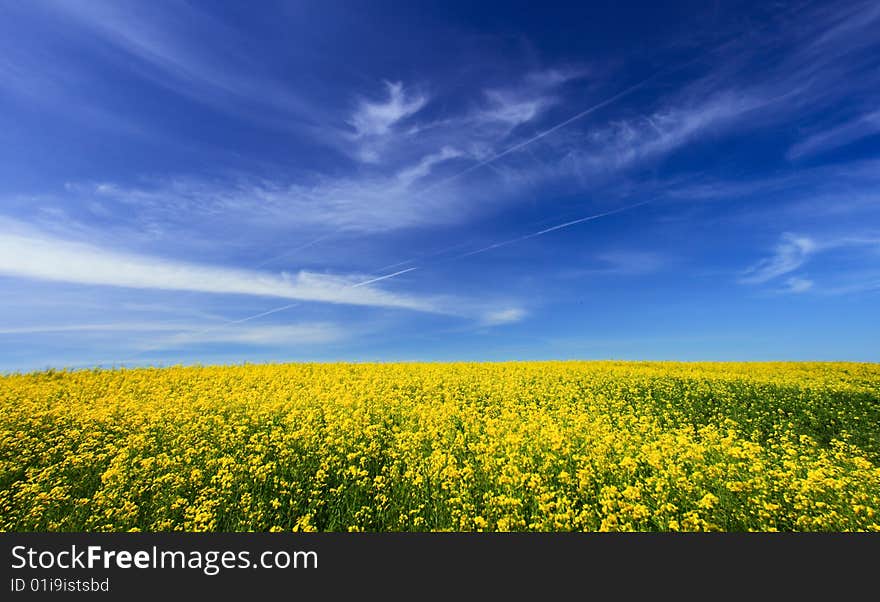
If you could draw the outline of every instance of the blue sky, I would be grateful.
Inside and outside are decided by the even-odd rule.
[[[706,360],[880,360],[880,35],[878,2],[720,3],[391,3],[293,2],[168,2],[1,2],[0,19],[0,369],[261,361],[484,360],[594,358]]]

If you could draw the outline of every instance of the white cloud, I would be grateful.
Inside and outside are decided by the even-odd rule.
[[[115,47],[117,54],[124,53],[124,64],[127,71],[152,81],[178,94],[279,129],[297,129],[290,124],[315,120],[322,112],[321,106],[303,99],[288,82],[270,76],[263,67],[261,58],[249,52],[252,47],[239,31],[196,6],[177,2],[146,5],[136,2],[57,2],[43,9],[67,29],[79,28],[91,38],[98,39]]]
[[[388,96],[386,100],[377,102],[364,99],[359,100],[357,108],[346,122],[354,129],[354,134],[344,134],[342,138],[344,146],[339,150],[353,155],[359,161],[370,164],[378,164],[388,159],[389,149],[393,150],[400,139],[406,140],[408,135],[395,136],[395,125],[420,111],[428,101],[428,97],[423,94],[406,90],[401,82],[391,82],[385,81]]]
[[[403,84],[399,82],[385,82],[388,95],[387,101],[379,102],[361,100],[357,109],[348,122],[355,130],[357,137],[370,136],[382,136],[388,134],[393,125],[421,110],[427,102],[427,97],[421,94],[408,92],[404,90]]]
[[[598,258],[607,266],[597,271],[615,274],[644,274],[658,271],[668,259],[663,255],[657,252],[634,250],[616,250],[598,254]]]
[[[6,327],[0,327],[0,335],[26,335],[49,334],[78,333],[102,333],[176,331],[190,328],[186,325],[176,324],[151,323],[147,322],[142,323],[120,322],[118,323],[94,323],[22,326]]]
[[[228,343],[263,346],[322,345],[346,339],[349,333],[337,325],[329,323],[303,323],[305,324],[246,326],[234,325],[207,330],[185,332],[161,340],[156,343],[163,346],[210,343]]]
[[[424,97],[407,94],[402,84],[388,84],[390,98],[384,103],[362,102],[352,121],[359,133],[348,138],[348,151],[372,161],[382,158],[386,166],[373,166],[349,175],[300,177],[293,184],[277,180],[241,179],[217,183],[189,178],[173,178],[145,188],[126,188],[104,181],[85,193],[99,199],[123,202],[131,209],[117,214],[127,220],[135,212],[140,232],[199,228],[205,215],[213,225],[222,220],[266,230],[321,228],[361,232],[381,232],[427,224],[434,225],[460,222],[479,211],[491,211],[501,203],[512,202],[549,183],[593,187],[601,184],[601,177],[663,155],[708,132],[730,124],[739,115],[757,105],[751,99],[734,95],[713,96],[704,102],[660,109],[645,117],[613,122],[568,136],[553,134],[554,141],[543,147],[540,158],[522,151],[530,142],[500,151],[512,124],[537,117],[532,113],[552,101],[555,87],[577,75],[552,70],[528,75],[518,86],[487,92],[506,103],[495,107],[507,116],[477,111],[459,116],[413,135],[396,131],[392,125],[424,104]],[[452,178],[435,188],[418,184],[442,162],[465,157],[476,160],[456,175],[468,174],[466,178]],[[71,185],[72,194],[83,194],[83,186]]]
[[[781,241],[776,245],[773,255],[759,261],[744,271],[739,279],[742,284],[758,284],[763,283],[794,271],[801,267],[817,249],[817,245],[813,239],[805,236],[799,236],[789,233],[782,235]]]
[[[433,300],[392,293],[372,286],[356,286],[366,278],[351,276],[327,275],[304,271],[293,274],[280,274],[175,261],[143,255],[122,253],[77,242],[61,240],[30,232],[16,234],[0,232],[0,274],[24,278],[84,284],[134,288],[195,291],[208,293],[253,295],[325,303],[398,308],[446,314]]]
[[[591,130],[587,135],[586,146],[570,156],[581,166],[601,170],[625,168],[639,161],[653,158],[670,152],[690,142],[700,135],[719,132],[721,128],[731,125],[736,118],[759,105],[759,101],[737,95],[719,95],[700,103],[664,108],[644,117],[612,122],[608,126]]]
[[[524,98],[508,91],[496,90],[485,91],[489,107],[481,112],[482,118],[491,121],[499,121],[514,126],[530,121],[546,106],[550,103],[549,99],[541,98]]]
[[[119,220],[133,220],[138,231],[154,233],[158,239],[166,229],[171,232],[187,231],[189,241],[200,228],[214,226],[223,221],[240,226],[246,223],[251,231],[271,232],[277,230],[307,232],[312,236],[332,231],[367,232],[382,232],[427,224],[441,224],[459,221],[467,215],[468,200],[478,192],[478,186],[465,193],[450,185],[429,190],[418,183],[441,163],[461,155],[452,147],[445,147],[393,173],[329,178],[324,177],[293,184],[284,184],[276,181],[247,179],[217,182],[183,178],[157,182],[145,188],[126,188],[105,183],[96,187],[70,186],[73,194],[96,198],[111,206],[116,205]]]
[[[849,274],[846,282],[833,286],[824,288],[821,292],[827,295],[846,295],[880,291],[880,273],[873,271],[865,272]]]
[[[163,348],[191,344],[214,343],[230,343],[260,346],[320,345],[339,341],[349,337],[350,332],[336,324],[323,322],[263,325],[217,324],[207,327],[203,324],[132,322],[94,323],[0,327],[0,336],[36,335],[75,336],[117,337],[121,334],[137,335],[138,344],[148,349]],[[127,339],[134,340],[130,335]]]
[[[539,90],[548,90],[573,80],[587,76],[587,71],[583,69],[562,69],[550,68],[550,69],[531,71],[525,76],[524,80],[527,85]]]
[[[828,235],[818,239],[786,233],[782,237],[771,256],[761,260],[740,274],[739,282],[745,284],[762,284],[790,274],[782,283],[780,291],[790,293],[802,293],[816,288],[816,283],[811,279],[793,274],[815,255],[847,252],[845,257],[847,261],[853,261],[853,252],[876,253],[880,250],[880,238],[873,235]],[[826,282],[821,292],[828,294],[839,294],[869,290],[871,285],[866,286],[865,282],[834,286],[832,282],[840,280],[838,272],[826,270],[831,282]],[[864,280],[870,280],[876,276],[868,275]]]
[[[498,122],[510,129],[533,120],[549,107],[560,100],[555,94],[555,90],[564,83],[582,76],[584,73],[549,69],[542,71],[535,71],[528,74],[518,83],[507,87],[487,89],[483,93],[486,103],[475,115],[476,120],[490,123]]]
[[[444,146],[439,152],[427,155],[420,160],[416,165],[404,169],[397,174],[397,179],[403,183],[408,185],[415,181],[428,175],[435,165],[451,159],[461,157],[463,153],[449,146]]]
[[[799,277],[790,277],[785,282],[785,292],[794,293],[803,293],[813,288],[814,282],[808,279]]]
[[[866,137],[880,133],[880,111],[875,111],[860,116],[831,128],[816,133],[795,144],[789,149],[787,156],[790,160],[794,160],[841,147]]]
[[[725,133],[747,113],[761,106],[766,101],[739,94],[718,94],[696,103],[686,102],[671,103],[643,116],[613,121],[584,130],[558,131],[573,121],[563,122],[482,162],[482,164],[494,163],[496,158],[505,157],[505,161],[493,165],[493,175],[506,185],[506,190],[522,190],[528,186],[539,186],[548,183],[573,185],[577,189],[595,189],[607,184],[609,180],[624,171],[643,167],[693,142],[701,142],[704,138]],[[538,140],[544,141],[539,162],[533,154],[519,152]],[[608,99],[587,109],[582,115],[612,100]]]
[[[294,185],[286,187],[274,187],[270,184],[253,188],[257,195],[249,195],[247,186],[237,197],[252,206],[255,199],[261,199],[264,218],[294,226],[308,226],[329,227],[336,230],[359,232],[382,232],[428,224],[439,224],[459,221],[463,216],[461,209],[465,200],[456,197],[454,188],[437,189],[426,191],[412,186],[443,159],[434,156],[391,176],[380,175],[356,178],[323,179],[311,185]]]
[[[520,308],[510,308],[506,309],[489,311],[484,314],[482,322],[486,325],[499,325],[513,323],[521,321],[527,316],[527,312]]]

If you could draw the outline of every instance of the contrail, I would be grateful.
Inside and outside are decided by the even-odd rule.
[[[638,203],[569,221],[487,246],[451,258],[451,260],[458,260],[512,244],[544,235],[580,224],[627,211],[652,202],[656,199],[650,199]],[[196,336],[212,332],[288,310],[301,305],[303,302],[294,302],[241,318],[224,322],[201,330],[181,333],[177,337]],[[343,288],[356,288],[386,280],[421,269],[430,264],[409,268],[351,284]],[[120,362],[122,364],[129,362],[143,354],[165,348],[165,345],[146,349]]]
[[[419,194],[424,194],[437,187],[445,184],[482,167],[489,165],[510,154],[517,151],[630,94],[642,87],[668,70],[661,70],[597,104],[593,105],[546,130],[539,133],[465,169],[435,183],[423,189]],[[474,255],[545,234],[554,231],[623,211],[645,204],[638,204],[560,224],[544,230],[494,244],[487,247],[466,253],[452,258],[454,260]],[[202,334],[279,313],[300,305],[302,302],[295,302],[239,319],[226,321],[222,324],[199,331],[180,334],[182,336],[190,336]],[[412,267],[351,285],[354,288],[389,279],[419,269]],[[278,256],[267,259],[259,265],[264,265],[296,251],[309,247],[329,237],[328,233]],[[144,353],[163,348],[158,347],[145,350],[119,363],[125,363]],[[389,267],[412,263],[416,258],[400,262]],[[454,246],[439,253],[453,249]],[[427,256],[435,256],[437,253]]]
[[[522,149],[579,120],[631,94],[662,75],[678,71],[700,60],[699,56],[682,63],[675,67],[659,70],[643,80],[543,131],[463,170],[433,183],[415,195],[423,194],[480,168],[489,165],[510,154]],[[542,230],[497,243],[453,257],[450,260],[461,259],[567,228],[645,205],[657,199],[651,199],[636,204],[558,224]],[[186,334],[200,334],[232,325],[243,323],[290,309],[302,303],[292,303],[239,319],[226,321],[222,324],[204,330]],[[372,283],[393,278],[420,268],[413,267],[352,285],[352,287],[365,286]],[[709,54],[725,49],[738,40],[738,36],[732,36],[729,40],[704,53]],[[418,257],[384,267],[384,270],[418,261]],[[285,254],[308,247],[330,236],[325,235]],[[457,245],[436,253],[421,256],[422,260],[444,253],[462,245]],[[134,357],[161,347],[142,351]],[[768,21],[760,30],[767,28],[772,21]],[[805,2],[798,10],[813,3]],[[278,258],[269,258],[262,265]],[[796,11],[792,9],[781,13]]]
[[[376,270],[377,272],[381,272],[400,266],[420,262],[424,265],[425,260],[442,255],[459,248],[469,245],[471,240],[462,242],[428,253],[422,253],[409,259],[384,266]]]
[[[656,72],[650,76],[614,95],[582,111],[526,140],[520,142],[496,154],[446,178],[442,179],[423,189],[422,194],[445,184],[482,167],[489,165],[506,156],[521,149],[598,110],[623,98],[639,89],[669,70],[665,69]]]
[[[280,254],[268,258],[253,266],[254,270],[261,267],[297,252],[313,246],[331,237],[337,233],[331,232],[320,236],[312,240],[291,249],[289,249]]]
[[[426,187],[413,196],[418,196],[448,183],[482,167],[487,166],[512,153],[522,149],[543,138],[633,93],[655,79],[663,75],[681,70],[700,60],[699,55],[676,66],[659,70],[639,82],[596,104],[591,106],[553,126],[492,156],[438,181]],[[715,53],[738,41],[738,37],[734,36],[727,41],[721,44],[707,53]],[[328,234],[291,251],[300,250],[328,238]],[[383,270],[413,262],[414,258],[387,266]],[[261,266],[278,258],[271,258],[260,264]],[[758,29],[766,29],[767,25]],[[804,6],[810,5],[807,1]]]
[[[226,320],[222,323],[198,330],[179,333],[173,338],[188,337],[196,336],[209,333],[278,313],[294,308],[302,304],[302,302],[294,302],[241,318],[232,320]],[[342,288],[356,288],[392,278],[419,269],[415,267],[406,269],[355,283]],[[136,354],[118,362],[123,364],[131,361],[141,355],[148,352],[160,350],[167,346],[157,346],[141,350]]]
[[[512,244],[547,234],[552,232],[570,227],[578,224],[598,219],[633,209],[647,204],[653,201],[653,199],[585,217],[552,226],[539,231],[527,234],[500,242],[456,256],[452,259],[459,259],[475,255]]]
[[[415,267],[412,267],[400,271],[378,277],[351,285],[351,288],[355,288],[395,277],[402,274],[414,271],[419,268]]]

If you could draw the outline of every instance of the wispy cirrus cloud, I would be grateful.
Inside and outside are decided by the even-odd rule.
[[[649,183],[643,186],[669,203],[705,214],[723,212],[721,219],[731,224],[747,224],[753,227],[763,227],[774,223],[791,230],[807,227],[816,220],[829,224],[840,224],[845,228],[856,230],[863,224],[875,221],[880,212],[880,163],[875,159],[860,160],[807,167],[791,166],[762,175],[739,176],[735,174],[724,176],[714,176],[703,173],[684,174],[667,180]]]
[[[395,308],[434,313],[450,313],[434,300],[394,293],[372,286],[356,286],[366,278],[358,275],[331,275],[302,271],[295,274],[275,274],[252,270],[212,266],[115,251],[79,242],[66,241],[31,232],[5,233],[0,234],[0,274],[23,278],[92,285],[147,289],[173,290],[269,297],[324,303]]]
[[[387,97],[379,101],[360,98],[356,109],[347,121],[355,132],[344,137],[356,148],[355,158],[366,163],[380,163],[384,158],[384,153],[396,126],[421,110],[429,100],[425,94],[405,89],[403,83],[384,81]]]
[[[595,271],[605,273],[627,275],[635,275],[651,273],[660,270],[669,263],[669,257],[662,253],[654,251],[634,250],[614,250],[598,253],[597,258],[603,265]]]
[[[582,178],[618,172],[664,156],[706,136],[719,136],[749,112],[761,106],[766,101],[738,93],[723,93],[693,104],[684,101],[680,104],[674,103],[658,109],[653,113],[628,119],[613,121],[604,126],[588,129],[580,144],[567,152],[564,158],[563,169],[567,168]]]
[[[861,270],[854,273],[847,274],[845,278],[840,282],[832,286],[827,287],[821,291],[825,294],[833,296],[858,294],[865,293],[872,293],[880,291],[880,271],[874,270]]]
[[[779,62],[787,68],[747,69],[755,53],[744,40],[716,53],[721,65],[674,92],[657,95],[651,107],[636,114],[600,113],[521,147],[520,125],[530,124],[530,134],[559,124],[547,120],[550,107],[558,120],[582,102],[602,102],[615,97],[586,98],[565,87],[568,83],[587,78],[589,70],[535,69],[505,84],[495,83],[473,91],[471,103],[456,103],[446,112],[430,109],[437,94],[442,99],[442,86],[432,87],[432,97],[403,81],[378,82],[384,94],[357,92],[345,115],[323,115],[326,123],[349,123],[348,133],[325,124],[323,131],[341,151],[360,160],[359,169],[285,177],[200,179],[184,175],[141,187],[107,182],[95,188],[95,196],[129,203],[145,231],[178,230],[196,222],[183,208],[267,231],[314,228],[355,232],[385,232],[406,228],[464,222],[476,214],[494,212],[551,186],[573,192],[593,192],[629,173],[652,168],[679,150],[730,134],[783,123],[828,101],[819,91],[841,87],[838,62],[863,62],[869,43],[864,25],[875,20],[874,12],[844,11],[834,19],[835,31],[819,37],[811,20],[773,39],[772,43],[792,46]],[[173,56],[172,64],[200,66],[188,50],[159,49],[155,53]],[[122,36],[137,48],[151,48],[136,32]],[[444,185],[431,186],[438,178]]]
[[[385,81],[387,97],[384,101],[372,101],[362,99],[349,121],[355,132],[355,137],[380,136],[388,134],[393,126],[402,120],[416,113],[424,107],[428,100],[424,94],[407,91],[401,82],[393,82]]]
[[[548,69],[529,72],[517,84],[488,88],[483,91],[483,104],[469,116],[470,120],[478,123],[483,122],[489,124],[499,123],[506,127],[508,131],[518,126],[534,120],[544,111],[553,105],[560,102],[559,89],[565,83],[586,76],[584,71]]]
[[[187,325],[176,323],[134,322],[117,322],[115,323],[87,323],[65,324],[51,324],[20,326],[0,326],[0,335],[31,335],[72,333],[70,334],[92,333],[115,333],[148,332],[158,332],[179,331]]]
[[[416,295],[390,291],[377,285],[417,269],[409,268],[382,275],[318,273],[304,270],[279,273],[178,261],[147,255],[118,251],[81,242],[55,238],[5,219],[2,226],[11,232],[0,234],[0,275],[31,280],[161,291],[184,291],[222,295],[239,295],[290,300],[309,303],[397,309],[477,320],[482,323],[497,325],[522,320],[527,313],[514,302],[487,298],[477,299],[445,295]],[[203,335],[288,310],[296,304],[287,303],[233,321],[220,318],[207,329],[189,333]],[[154,330],[163,330],[164,326],[154,326]]]
[[[790,277],[785,280],[784,284],[783,291],[789,293],[803,293],[813,288],[814,282],[809,279],[801,277]]]
[[[563,101],[560,90],[565,83],[583,76],[583,71],[546,69],[532,71],[504,85],[495,85],[476,90],[477,94],[473,101],[453,111],[424,117],[420,115],[431,100],[426,93],[402,82],[383,82],[386,94],[384,100],[370,100],[357,96],[355,111],[345,120],[354,132],[342,135],[340,148],[352,147],[356,158],[365,163],[400,167],[400,161],[412,161],[412,157],[435,158],[443,149],[457,148],[458,155],[479,159],[495,153],[518,126],[537,121],[548,108]]]
[[[796,160],[843,147],[850,144],[868,137],[880,134],[880,111],[872,111],[857,116],[844,122],[819,131],[792,145],[787,153],[787,157],[791,160]]]
[[[817,256],[839,256],[838,260],[842,259],[851,261],[855,255],[874,255],[875,262],[880,259],[880,236],[872,235],[826,235],[820,238],[790,233],[784,233],[771,254],[744,270],[740,275],[738,280],[741,284],[754,285],[762,285],[774,282],[782,282],[777,291],[791,293],[802,293],[819,289],[816,280],[797,272]],[[834,269],[825,269],[826,281],[820,289],[827,293],[841,294],[847,290],[853,292],[867,290],[863,283],[842,285],[833,283],[847,273]]]
[[[173,322],[109,322],[97,323],[52,324],[6,327],[0,325],[0,337],[14,338],[19,337],[50,336],[56,339],[67,336],[78,338],[111,339],[125,336],[135,347],[143,349],[163,349],[188,345],[220,343],[256,346],[291,347],[303,345],[322,345],[343,341],[352,335],[352,330],[331,322],[303,322],[263,325],[243,325],[226,326],[214,324],[206,328],[205,324]]]
[[[179,94],[218,108],[278,127],[290,127],[291,120],[314,123],[320,112],[320,106],[306,100],[285,83],[265,71],[253,45],[234,28],[189,3],[174,0],[160,5],[146,5],[135,2],[51,2],[53,18],[64,18],[66,25],[80,28],[127,56],[126,66],[145,78]],[[204,44],[203,40],[213,40],[212,44]]]
[[[528,314],[526,310],[519,308],[507,308],[509,309],[491,310],[486,312],[481,320],[484,325],[491,326],[515,323],[524,320]]]
[[[603,276],[616,277],[636,277],[656,273],[666,268],[672,263],[672,259],[667,253],[638,249],[613,248],[609,250],[598,252],[582,259],[583,266],[563,268],[557,272],[558,277],[564,279],[577,279],[585,277]]]
[[[450,146],[444,146],[441,150],[435,153],[424,156],[418,163],[413,166],[405,168],[396,174],[397,179],[403,184],[408,185],[430,174],[434,166],[449,160],[464,156],[462,152]]]
[[[173,335],[159,338],[154,341],[144,341],[149,345],[157,345],[163,347],[172,347],[184,345],[219,343],[257,346],[290,347],[308,345],[324,345],[345,340],[351,336],[352,332],[337,324],[324,322],[237,326],[232,327],[207,329],[190,328]]]
[[[772,255],[761,260],[744,270],[739,279],[742,284],[761,284],[790,273],[796,270],[806,263],[810,256],[818,250],[819,246],[811,237],[801,236],[790,233],[785,233],[777,244]]]
[[[453,186],[425,191],[427,187],[422,181],[444,163],[460,156],[455,149],[445,148],[397,171],[358,176],[328,177],[318,175],[298,181],[247,178],[212,180],[183,177],[147,182],[140,186],[125,186],[107,182],[75,185],[73,194],[103,211],[119,215],[121,220],[135,221],[143,231],[163,232],[198,231],[208,219],[215,227],[217,221],[245,224],[262,232],[284,231],[377,233],[430,224],[454,223],[468,216],[463,210],[477,190],[462,191]]]
[[[107,3],[45,5],[33,11],[51,35],[0,35],[0,75],[17,96],[40,101],[42,110],[81,115],[124,132],[119,159],[88,150],[59,169],[59,179],[84,174],[54,199],[32,196],[14,205],[3,197],[4,212],[40,227],[40,232],[2,231],[0,273],[20,279],[89,285],[116,288],[113,295],[179,301],[178,290],[204,293],[194,300],[221,314],[246,315],[231,326],[175,337],[163,324],[145,325],[138,337],[176,345],[206,343],[281,344],[281,339],[333,340],[332,327],[309,332],[302,323],[277,331],[254,324],[303,301],[320,318],[331,312],[363,314],[347,305],[460,316],[490,327],[541,318],[537,309],[501,297],[507,285],[485,268],[516,254],[493,251],[539,237],[548,248],[559,229],[584,223],[583,215],[650,198],[652,177],[668,182],[683,170],[708,176],[678,196],[705,211],[679,242],[647,232],[657,214],[686,213],[682,203],[659,203],[608,226],[613,238],[561,236],[559,273],[631,277],[657,272],[673,257],[700,253],[700,240],[725,210],[764,229],[733,230],[731,245],[752,248],[755,238],[789,231],[737,276],[740,283],[769,291],[812,295],[871,286],[870,236],[838,236],[815,219],[839,220],[840,233],[878,208],[876,165],[863,164],[860,176],[842,177],[842,164],[820,173],[797,163],[876,134],[878,9],[872,2],[802,7],[765,26],[740,28],[725,44],[715,29],[689,61],[680,49],[659,48],[652,57],[601,56],[581,70],[559,67],[594,55],[539,51],[526,57],[473,52],[474,66],[456,62],[432,41],[431,56],[408,56],[386,63],[381,53],[359,63],[350,51],[371,47],[360,39],[338,41],[338,54],[311,49],[305,42],[286,55],[293,32],[270,39],[294,23],[172,0],[163,4]],[[172,136],[226,148],[235,157],[226,164],[132,148],[131,138],[185,122]],[[461,253],[441,269],[365,275],[372,267],[459,246]],[[486,286],[474,299],[440,297],[437,291],[460,289],[464,280]],[[835,279],[834,267],[851,274],[864,267],[866,284]],[[283,256],[292,269],[286,274],[257,268]],[[330,8],[314,37],[322,37],[340,21]],[[667,256],[650,250],[651,240],[682,244]],[[750,219],[747,212],[785,212],[786,221]],[[54,290],[104,297],[111,291],[59,286]],[[53,149],[22,145],[24,157],[53,156]],[[118,325],[133,327],[142,316],[120,311]],[[59,133],[32,123],[33,132],[55,142]],[[558,227],[531,226],[565,211]],[[93,314],[82,312],[80,326],[100,327]],[[267,311],[261,305],[265,297],[284,299]],[[94,146],[114,150],[117,145],[101,138]],[[688,256],[687,266],[713,261],[709,259]],[[638,222],[648,236],[629,237]],[[0,23],[2,34],[20,28]],[[723,197],[731,203],[698,203]]]

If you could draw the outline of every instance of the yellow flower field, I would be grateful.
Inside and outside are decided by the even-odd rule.
[[[635,530],[658,531],[751,530],[880,530],[880,365],[836,363],[759,363],[526,362],[483,364],[306,364],[46,372],[0,377],[0,531],[91,531],[466,530]]]

